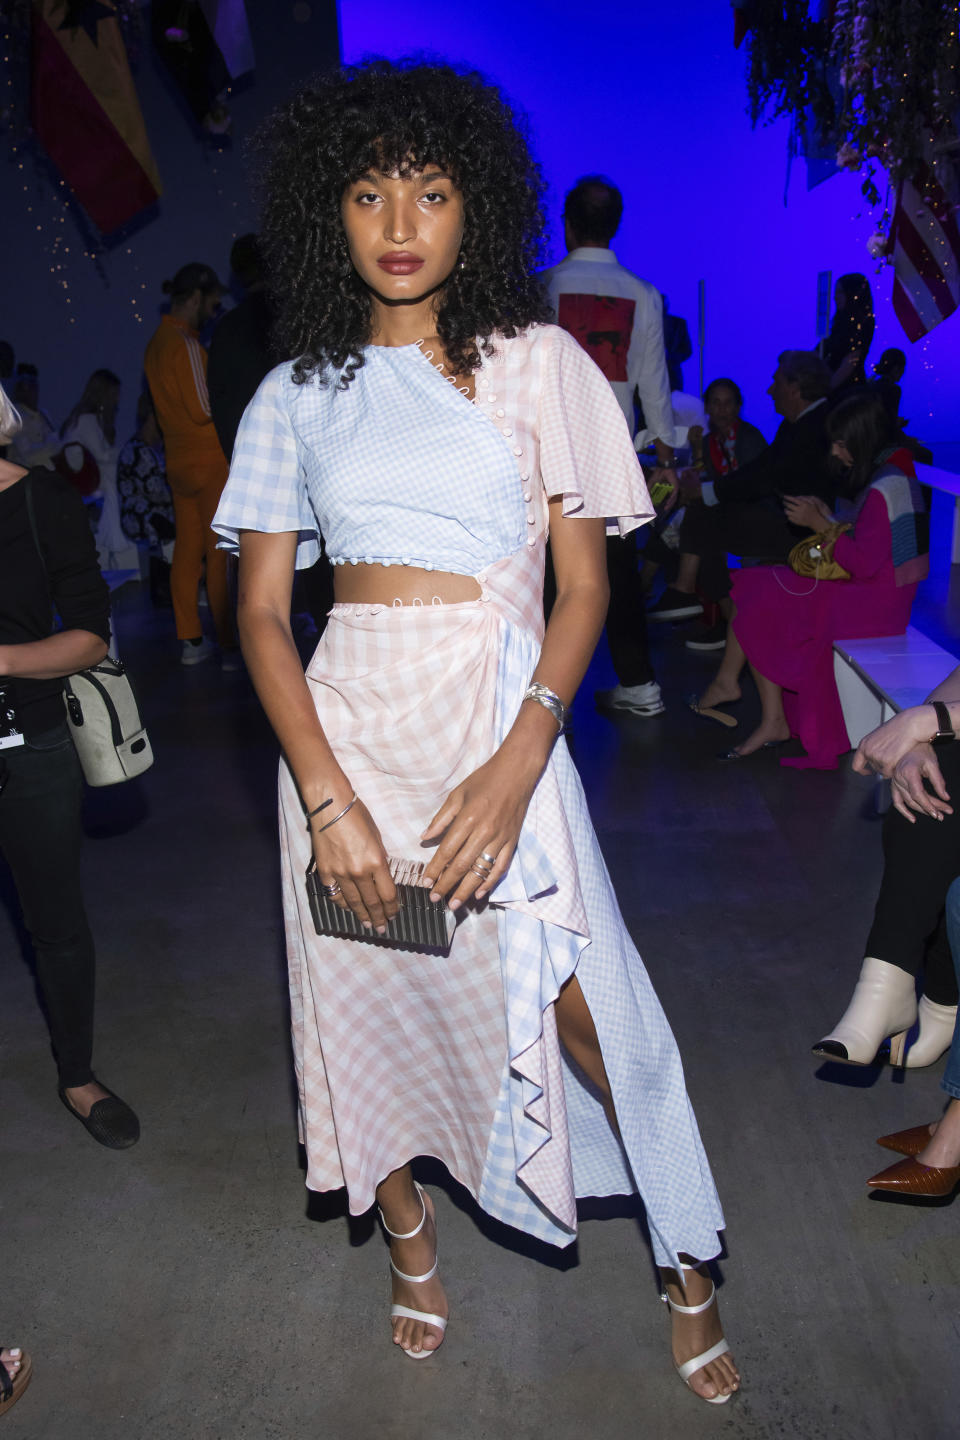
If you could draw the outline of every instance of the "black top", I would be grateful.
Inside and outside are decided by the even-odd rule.
[[[714,495],[719,502],[776,498],[782,495],[815,495],[832,504],[835,497],[836,484],[829,466],[829,444],[825,428],[830,405],[824,400],[795,421],[783,421],[770,445],[755,458],[731,474],[719,477],[714,483]]]
[[[98,567],[96,547],[84,505],[72,485],[39,466],[0,492],[0,645],[18,644],[44,639],[52,633],[51,599],[61,620],[58,628],[86,630],[110,643],[109,592]],[[18,723],[27,739],[56,726],[64,718],[63,679],[0,679],[12,698]],[[28,476],[43,557],[41,562],[31,531],[26,503],[26,487]]]
[[[237,430],[245,410],[264,377],[277,362],[270,345],[271,313],[267,293],[255,291],[244,299],[217,324],[209,347],[207,381],[212,418],[222,448],[227,459],[231,458]]]

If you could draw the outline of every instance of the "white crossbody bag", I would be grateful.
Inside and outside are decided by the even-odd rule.
[[[141,774],[153,764],[154,756],[131,683],[121,661],[108,656],[94,666],[64,679],[64,698],[69,728],[86,782],[93,787],[103,787],[120,783]],[[31,491],[31,479],[25,479],[27,512],[34,542],[46,575],[46,568],[36,523]]]

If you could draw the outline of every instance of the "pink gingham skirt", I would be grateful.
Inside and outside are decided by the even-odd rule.
[[[310,1189],[347,1188],[352,1214],[371,1207],[378,1183],[417,1155],[438,1157],[490,1215],[553,1244],[568,1245],[577,1231],[576,1196],[641,1193],[658,1264],[676,1263],[680,1250],[706,1259],[717,1253],[723,1218],[686,1091],[675,1040],[617,907],[576,772],[563,743],[556,745],[531,802],[512,864],[487,905],[463,907],[448,957],[315,935],[303,882],[311,848],[298,795],[285,764],[280,773],[281,855],[294,1053]],[[481,599],[445,606],[336,605],[306,676],[319,716],[340,763],[379,827],[388,853],[410,859],[425,854],[418,838],[448,793],[491,755],[513,722],[538,656],[542,632],[542,546],[506,558],[478,577]],[[597,1097],[564,1058],[557,1034],[553,1002],[575,971],[594,1020],[619,1122],[620,1138],[611,1130]]]
[[[301,805],[286,766],[281,766],[280,796],[282,867],[295,1062],[310,1189],[347,1187],[352,1214],[369,1209],[380,1180],[416,1155],[436,1156],[475,1196],[479,1191],[507,1050],[496,915],[489,907],[465,910],[448,956],[429,955],[314,934],[303,878],[311,853]],[[379,826],[387,853],[408,858],[427,856],[418,838],[450,790],[493,753],[498,618],[485,602],[474,601],[440,606],[336,605],[306,675],[326,735],[352,785]]]

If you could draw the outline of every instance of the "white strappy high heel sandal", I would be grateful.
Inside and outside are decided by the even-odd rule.
[[[677,1373],[686,1386],[692,1389],[689,1383],[691,1376],[731,1350],[726,1338],[722,1338],[716,1344],[700,1354],[679,1365],[674,1364]],[[672,1301],[664,1288],[661,1292],[661,1298],[671,1311],[687,1315],[696,1315],[704,1312],[716,1301],[716,1288],[711,1280],[711,1292],[707,1300],[696,1306],[684,1306]],[[695,1391],[699,1398],[716,1405],[727,1403],[734,1392],[708,1397],[700,1395]],[[693,1270],[696,1266],[682,1265],[681,1270]]]
[[[419,1311],[399,1304],[393,1304],[390,1312],[391,1318],[406,1318],[421,1321],[440,1330],[442,1338],[447,1325],[446,1317],[428,1312]],[[409,1232],[403,1233],[394,1232],[387,1226],[382,1210],[378,1207],[381,1223],[387,1235],[392,1239],[405,1240],[414,1238],[422,1231],[427,1215],[423,1188],[414,1180],[415,1187],[421,1200],[422,1210],[421,1220],[415,1228]],[[408,1283],[423,1283],[433,1278],[438,1269],[438,1257],[428,1272],[415,1276],[403,1273],[390,1258],[391,1271],[399,1278]],[[402,1347],[404,1354],[415,1360],[428,1358],[441,1347],[437,1345],[431,1349],[423,1349],[416,1351]]]

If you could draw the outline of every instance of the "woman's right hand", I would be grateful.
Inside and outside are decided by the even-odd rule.
[[[787,495],[783,497],[783,507],[789,523],[816,533],[832,522],[833,517],[826,503],[818,497],[810,495],[800,496]]]
[[[331,898],[342,908],[352,910],[363,925],[383,934],[387,921],[397,913],[399,906],[396,887],[389,873],[386,855],[380,834],[363,802],[358,799],[342,818],[324,830],[326,812],[322,811],[312,820],[310,826],[318,874],[323,885],[339,884],[342,892]]]
[[[913,748],[897,763],[891,776],[891,791],[893,803],[899,812],[911,823],[915,823],[913,811],[938,820],[953,812],[941,770],[933,747],[928,741]]]

